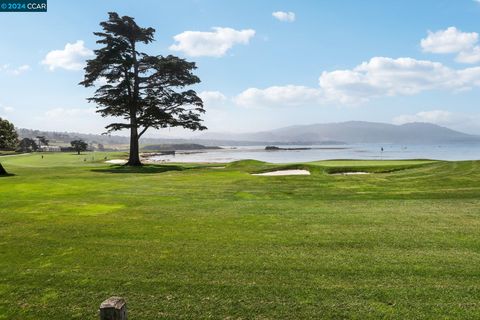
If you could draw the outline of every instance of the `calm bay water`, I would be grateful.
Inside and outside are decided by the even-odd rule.
[[[216,150],[194,151],[177,152],[175,156],[169,155],[152,157],[152,160],[162,160],[170,162],[204,162],[223,163],[246,159],[252,159],[274,163],[309,162],[309,161],[335,159],[363,159],[367,160],[410,159],[464,160],[480,160],[480,143],[471,143],[469,144],[420,145],[366,144],[319,146],[282,146],[285,148],[301,148],[299,147],[312,148],[309,150],[288,150],[266,151],[264,145],[260,146],[248,146],[234,147],[224,146],[220,149]],[[383,146],[383,152],[380,150]]]

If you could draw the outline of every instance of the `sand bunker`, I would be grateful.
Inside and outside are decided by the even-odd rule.
[[[106,161],[105,160],[106,163],[113,164],[124,164],[128,161],[127,160],[119,159],[114,159]]]
[[[253,174],[251,175],[260,176],[279,176],[298,175],[310,175],[310,172],[307,170],[280,170],[278,171],[274,171],[257,174]]]
[[[343,172],[341,173],[335,173],[331,175],[363,175],[370,174],[370,172]]]

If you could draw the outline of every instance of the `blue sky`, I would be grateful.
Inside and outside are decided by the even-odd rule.
[[[416,121],[431,122],[467,132],[480,134],[480,39],[479,35],[480,3],[474,0],[440,1],[345,1],[217,1],[195,0],[158,1],[134,0],[94,0],[72,1],[48,0],[48,13],[0,13],[2,36],[0,55],[0,116],[9,119],[18,127],[51,130],[101,133],[107,121],[94,113],[95,106],[86,102],[92,91],[77,85],[83,76],[82,65],[96,45],[93,31],[99,31],[99,22],[106,19],[109,10],[135,17],[138,24],[156,28],[156,42],[143,49],[150,54],[174,54],[196,62],[202,83],[194,88],[204,97],[206,110],[205,123],[213,131],[245,132],[275,128],[289,125],[357,120],[402,123]],[[150,131],[149,136],[173,136],[187,134],[179,130]]]

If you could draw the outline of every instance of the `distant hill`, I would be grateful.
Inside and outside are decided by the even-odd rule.
[[[207,132],[198,136],[198,140],[221,140],[259,142],[271,142],[291,144],[325,144],[326,142],[349,143],[384,143],[407,144],[430,144],[447,143],[470,142],[480,142],[480,136],[471,135],[452,130],[438,125],[427,123],[412,123],[400,125],[382,123],[355,121],[348,122],[290,126],[273,130],[250,133],[236,134]]]
[[[306,145],[321,144],[377,143],[414,144],[432,144],[480,142],[480,136],[466,134],[433,124],[425,123],[412,123],[401,125],[397,125],[382,123],[355,121],[348,122],[290,126],[273,130],[239,134],[208,132],[200,134],[196,138],[184,139],[142,138],[140,142],[142,146],[153,150],[160,146],[172,149],[172,145],[187,144],[200,144],[204,146],[239,145],[284,145],[302,144]],[[82,139],[93,145],[102,144],[106,147],[122,149],[126,149],[130,139],[124,136],[88,134],[65,132],[50,132],[26,129],[16,129],[21,138],[29,137],[44,136],[54,144],[61,145],[69,145],[70,141],[77,139]]]

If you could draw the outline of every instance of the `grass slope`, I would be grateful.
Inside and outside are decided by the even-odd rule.
[[[275,165],[254,161],[242,161],[230,164],[222,169],[199,165],[151,165],[135,170],[103,164],[104,154],[91,155],[47,154],[43,159],[37,154],[1,158],[2,163],[13,176],[0,177],[0,319],[96,319],[99,303],[113,294],[127,298],[131,319],[202,319],[206,318],[277,319],[345,318],[356,319],[474,319],[480,315],[480,162],[384,161],[322,161],[304,164]],[[248,173],[302,166],[312,171],[311,176],[257,177]],[[341,176],[328,174],[353,168],[380,173],[361,176]],[[123,156],[108,154],[109,158]]]

